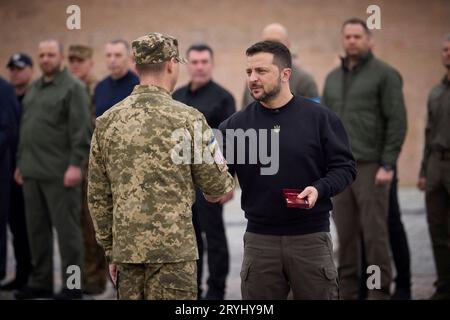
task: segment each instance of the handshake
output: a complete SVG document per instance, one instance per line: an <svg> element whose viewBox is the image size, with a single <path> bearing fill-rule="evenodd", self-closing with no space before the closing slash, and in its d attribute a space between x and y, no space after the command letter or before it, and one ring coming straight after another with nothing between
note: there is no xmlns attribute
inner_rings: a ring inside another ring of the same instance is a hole
<svg viewBox="0 0 450 320"><path fill-rule="evenodd" d="M203 194L206 200L211 203L218 203L223 205L232 199L234 194L234 190L232 190L227 193L223 195L218 197L214 197L206 194L204 192Z"/></svg>

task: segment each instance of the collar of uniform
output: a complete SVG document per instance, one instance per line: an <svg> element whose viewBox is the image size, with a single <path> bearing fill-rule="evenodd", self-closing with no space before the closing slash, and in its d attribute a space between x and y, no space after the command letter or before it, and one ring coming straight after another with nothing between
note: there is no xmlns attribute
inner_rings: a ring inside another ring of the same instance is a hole
<svg viewBox="0 0 450 320"><path fill-rule="evenodd" d="M64 67L64 68L56 73L52 80L48 81L44 81L44 76L41 77L39 81L41 82L39 83L41 87L46 85L53 84L57 85L60 84L63 79L64 78L68 75L68 71L67 67Z"/></svg>
<svg viewBox="0 0 450 320"><path fill-rule="evenodd" d="M371 50L369 50L369 52L365 55L361 56L358 60L358 63L354 66L353 70L356 70L360 68L365 64L371 59L374 57L374 56ZM346 71L350 70L348 68L348 57L341 57L341 65L344 70Z"/></svg>
<svg viewBox="0 0 450 320"><path fill-rule="evenodd" d="M145 93L151 93L153 94L158 93L163 95L167 95L169 97L171 96L169 91L168 91L165 89L164 88L153 85L136 85L133 90L131 94L131 95Z"/></svg>

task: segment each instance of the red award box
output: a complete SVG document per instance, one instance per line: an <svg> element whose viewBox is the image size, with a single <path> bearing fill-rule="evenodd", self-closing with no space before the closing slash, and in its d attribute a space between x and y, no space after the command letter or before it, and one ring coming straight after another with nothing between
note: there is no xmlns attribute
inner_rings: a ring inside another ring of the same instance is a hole
<svg viewBox="0 0 450 320"><path fill-rule="evenodd" d="M309 203L307 199L299 199L298 196L303 190L299 189L282 189L283 195L285 199L287 208L297 208L308 209L309 207Z"/></svg>

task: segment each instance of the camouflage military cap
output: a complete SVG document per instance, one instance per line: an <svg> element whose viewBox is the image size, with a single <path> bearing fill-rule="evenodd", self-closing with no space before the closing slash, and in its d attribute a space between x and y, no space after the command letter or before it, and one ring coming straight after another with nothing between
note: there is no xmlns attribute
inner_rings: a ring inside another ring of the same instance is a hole
<svg viewBox="0 0 450 320"><path fill-rule="evenodd" d="M174 58L181 63L186 63L185 59L180 57L178 49L178 42L176 38L158 33L151 33L138 38L132 42L132 48L136 64L140 65L160 63Z"/></svg>
<svg viewBox="0 0 450 320"><path fill-rule="evenodd" d="M74 57L82 59L92 58L93 52L93 51L92 47L84 45L70 45L69 50L68 57Z"/></svg>

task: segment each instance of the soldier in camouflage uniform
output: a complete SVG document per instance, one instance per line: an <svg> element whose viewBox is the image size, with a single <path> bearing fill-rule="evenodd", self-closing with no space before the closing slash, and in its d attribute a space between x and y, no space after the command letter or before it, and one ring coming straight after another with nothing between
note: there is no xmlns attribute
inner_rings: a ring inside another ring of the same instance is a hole
<svg viewBox="0 0 450 320"><path fill-rule="evenodd" d="M113 107L96 120L96 127L93 135L89 165L88 202L98 241L103 247L110 266L111 277L116 284L119 299L197 299L196 264L198 254L193 226L191 209L195 199L195 187L200 187L208 201L219 201L230 195L234 187L234 181L228 171L213 134L203 115L196 110L172 99L170 93L174 88L178 75L179 62L186 62L179 56L176 38L152 32L133 41L132 46L141 83L133 90L131 95ZM200 148L190 141L200 126ZM186 153L183 161L179 161L177 147L181 147ZM215 161L197 161L199 154L208 156ZM178 134L181 139L173 138Z"/></svg>
<svg viewBox="0 0 450 320"><path fill-rule="evenodd" d="M76 44L78 45L70 45L69 50L68 58L69 62L68 67L71 74L78 78L86 85L90 99L90 109L92 116L93 122L95 122L95 107L93 99L94 94L94 90L98 82L92 71L94 65L93 58L93 50L91 46Z"/></svg>
<svg viewBox="0 0 450 320"><path fill-rule="evenodd" d="M81 208L81 225L83 234L84 250L84 262L82 275L83 287L84 292L88 294L100 294L105 291L108 269L103 250L100 245L96 242L94 229L91 217L89 213L87 202L87 178L88 160L83 165L83 178L81 188L82 197ZM68 66L71 73L85 84L89 95L90 103L90 111L93 127L95 123L95 106L93 96L97 80L92 72L93 66L93 51L92 47L79 44L69 46L68 60L69 60Z"/></svg>

